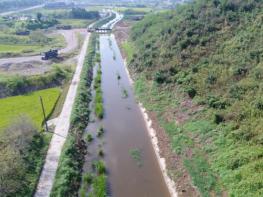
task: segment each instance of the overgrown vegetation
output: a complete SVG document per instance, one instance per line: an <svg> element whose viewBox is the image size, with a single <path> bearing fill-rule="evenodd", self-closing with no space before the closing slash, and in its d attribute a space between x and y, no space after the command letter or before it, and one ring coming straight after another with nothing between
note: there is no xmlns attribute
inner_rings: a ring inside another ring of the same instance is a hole
<svg viewBox="0 0 263 197"><path fill-rule="evenodd" d="M263 67L263 41L261 37L263 29L263 6L262 1L253 0L247 1L231 0L227 1L221 0L198 0L193 3L180 6L175 11L153 14L136 24L132 30L130 42L137 50L130 51L133 55L128 67L134 72L136 79L135 86L137 95L147 109L156 113L159 123L166 131L171 140L171 146L192 178L192 182L203 196L220 195L224 192L231 196L262 196L263 186L263 167L262 152L263 126L262 115L263 117L262 103L263 85L262 81ZM181 176L178 172L175 176Z"/></svg>
<svg viewBox="0 0 263 197"><path fill-rule="evenodd" d="M90 43L88 47L88 52L86 57L84 66L81 74L81 78L71 118L71 128L62 152L55 180L51 194L51 196L77 196L81 181L82 166L84 162L84 158L86 150L86 142L82 139L82 135L88 123L89 119L89 103L91 100L90 88L93 74L92 74L95 55L95 50L96 38L93 34L90 39Z"/></svg>
<svg viewBox="0 0 263 197"><path fill-rule="evenodd" d="M79 19L98 19L100 16L98 11L88 11L84 8L73 8L70 13L70 15L72 18Z"/></svg>
<svg viewBox="0 0 263 197"><path fill-rule="evenodd" d="M107 190L106 185L106 167L102 159L104 157L104 153L103 148L101 143L97 144L98 140L102 140L103 135L105 131L102 125L97 125L97 131L88 131L88 136L92 136L91 132L93 132L94 140L93 142L90 142L90 147L93 146L92 150L96 146L97 151L93 152L89 152L88 157L92 158L91 161L87 162L85 166L85 172L83 172L81 186L79 192L79 196L83 197L87 196L96 197L106 197ZM103 104L101 84L101 61L99 51L99 37L97 37L96 44L95 48L97 53L96 52L95 60L97 65L96 69L97 73L94 79L93 84L93 89L95 90L95 94L91 105L95 108L92 112L91 116L96 115L94 122L100 122L103 117ZM95 133L96 132L96 136Z"/></svg>
<svg viewBox="0 0 263 197"><path fill-rule="evenodd" d="M90 191L88 196L93 197L105 197L107 196L106 191L106 174L105 176L106 170L105 165L103 161L100 160L93 163L93 168L94 172L93 174L89 173L84 174L83 178L82 185L80 192L80 196L83 197L85 197L88 190L89 191Z"/></svg>
<svg viewBox="0 0 263 197"><path fill-rule="evenodd" d="M102 75L101 66L99 63L97 74L95 78L94 84L95 92L96 90L95 101L95 113L98 118L102 119L103 117L104 112L103 107L103 99L101 85L101 77Z"/></svg>
<svg viewBox="0 0 263 197"><path fill-rule="evenodd" d="M28 117L20 117L16 120L11 123L0 136L0 181L0 190L1 196L5 197L14 196L20 197L25 196L32 196L43 164L50 139L50 135L46 134L40 133Z"/></svg>
<svg viewBox="0 0 263 197"><path fill-rule="evenodd" d="M66 80L68 80L71 75L71 70L70 70L66 68L65 69L58 66L55 66L53 70L48 73L44 75L28 76L23 76L19 75L0 79L0 98L6 97L9 96L13 96L32 92L33 91L59 86L63 84Z"/></svg>

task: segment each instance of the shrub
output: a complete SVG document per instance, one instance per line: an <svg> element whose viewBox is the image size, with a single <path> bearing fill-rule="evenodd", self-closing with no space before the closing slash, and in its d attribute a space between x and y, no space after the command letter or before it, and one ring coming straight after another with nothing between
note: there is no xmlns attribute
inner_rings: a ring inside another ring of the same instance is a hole
<svg viewBox="0 0 263 197"><path fill-rule="evenodd" d="M0 184L0 190L2 196L32 196L41 170L42 163L45 157L45 153L48 146L47 140L44 136L39 133L30 120L26 117L21 117L13 123L1 134L0 143L0 169L1 167L0 174L1 179Z"/></svg>
<svg viewBox="0 0 263 197"><path fill-rule="evenodd" d="M83 176L83 182L87 184L91 184L93 180L93 175L89 173L85 173Z"/></svg>
<svg viewBox="0 0 263 197"><path fill-rule="evenodd" d="M86 138L87 140L87 142L89 142L93 141L93 138L91 134L88 134Z"/></svg>
<svg viewBox="0 0 263 197"><path fill-rule="evenodd" d="M256 101L255 107L259 110L263 110L263 100L260 100Z"/></svg>
<svg viewBox="0 0 263 197"><path fill-rule="evenodd" d="M104 131L104 130L102 126L101 125L97 132L97 137L101 137L103 135Z"/></svg>
<svg viewBox="0 0 263 197"><path fill-rule="evenodd" d="M161 83L169 82L168 78L169 80L169 74L165 71L158 71L155 73L154 80L159 84L163 84Z"/></svg>
<svg viewBox="0 0 263 197"><path fill-rule="evenodd" d="M101 157L105 156L104 155L104 153L102 149L101 148L98 152L98 155Z"/></svg>
<svg viewBox="0 0 263 197"><path fill-rule="evenodd" d="M220 124L220 123L224 122L224 118L223 115L219 114L215 114L214 117L214 121L216 124Z"/></svg>
<svg viewBox="0 0 263 197"><path fill-rule="evenodd" d="M193 73L198 73L198 67L193 67L192 70Z"/></svg>
<svg viewBox="0 0 263 197"><path fill-rule="evenodd" d="M96 103L95 110L96 116L101 119L102 119L104 115L103 104L101 103Z"/></svg>
<svg viewBox="0 0 263 197"><path fill-rule="evenodd" d="M228 105L227 101L223 100L218 99L220 98L213 97L209 97L208 99L208 103L209 107L211 107L217 109L225 109L229 104Z"/></svg>
<svg viewBox="0 0 263 197"><path fill-rule="evenodd" d="M234 85L230 88L229 93L232 98L241 99L245 93L246 91L247 90L243 87L238 85Z"/></svg>
<svg viewBox="0 0 263 197"><path fill-rule="evenodd" d="M99 174L100 175L105 173L106 172L106 168L104 162L101 160L97 161L94 163L94 165L95 169L98 175Z"/></svg>
<svg viewBox="0 0 263 197"><path fill-rule="evenodd" d="M192 78L193 77L186 72L182 71L180 72L179 72L175 75L175 79L178 84L189 84L191 82Z"/></svg>
<svg viewBox="0 0 263 197"><path fill-rule="evenodd" d="M211 74L209 74L206 80L207 83L211 85L215 84L217 80L217 77L215 75Z"/></svg>
<svg viewBox="0 0 263 197"><path fill-rule="evenodd" d="M194 98L195 97L197 93L195 89L192 87L188 87L186 90L187 93L190 98Z"/></svg>
<svg viewBox="0 0 263 197"><path fill-rule="evenodd" d="M105 197L107 196L106 191L106 176L104 175L100 175L94 179L93 186L93 190L90 196L93 197Z"/></svg>

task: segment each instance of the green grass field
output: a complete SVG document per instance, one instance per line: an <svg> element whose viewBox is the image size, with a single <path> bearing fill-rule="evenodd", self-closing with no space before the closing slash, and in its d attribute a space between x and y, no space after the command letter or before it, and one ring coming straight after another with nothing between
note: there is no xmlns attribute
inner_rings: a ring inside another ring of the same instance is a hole
<svg viewBox="0 0 263 197"><path fill-rule="evenodd" d="M82 19L59 19L60 24L63 25L71 25L73 29L74 28L87 28L88 25L92 23L92 20Z"/></svg>
<svg viewBox="0 0 263 197"><path fill-rule="evenodd" d="M25 45L14 45L0 44L0 53L12 52L15 53L24 53L33 51L38 50L42 50L40 49L44 47L39 46Z"/></svg>
<svg viewBox="0 0 263 197"><path fill-rule="evenodd" d="M0 30L0 57L10 57L15 56L32 55L36 55L40 53L48 50L51 48L58 48L56 49L62 48L66 46L66 42L63 36L64 35L59 34L43 36L45 32L39 32L42 34L38 36L36 32L35 35L23 36L18 36L13 34L9 32L1 32Z"/></svg>
<svg viewBox="0 0 263 197"><path fill-rule="evenodd" d="M59 96L61 92L59 88L49 88L51 89L47 89L33 92L29 94L20 96L16 96L0 99L0 130L1 130L7 126L11 121L20 115L25 115L30 117L36 125L38 127L42 126L41 125L43 120L43 116L40 103L39 96L42 96L46 113L46 115L49 115L52 111Z"/></svg>

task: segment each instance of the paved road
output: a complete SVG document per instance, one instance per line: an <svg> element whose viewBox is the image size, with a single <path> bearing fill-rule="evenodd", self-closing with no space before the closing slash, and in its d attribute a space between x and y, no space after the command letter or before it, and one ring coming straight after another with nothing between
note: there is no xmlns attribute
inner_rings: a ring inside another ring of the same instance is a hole
<svg viewBox="0 0 263 197"><path fill-rule="evenodd" d="M34 6L22 9L18 9L18 10L11 11L0 13L0 16L5 16L17 13L31 10L39 8L44 7L44 4L39 5L35 6Z"/></svg>
<svg viewBox="0 0 263 197"><path fill-rule="evenodd" d="M71 113L74 102L76 96L78 84L79 84L80 76L84 61L87 50L88 43L89 39L89 33L86 37L83 45L78 59L78 63L66 98L62 111L57 121L57 124L55 128L55 133L52 137L47 154L45 162L38 184L34 197L48 197L51 191L55 176L58 164L62 149L69 131Z"/></svg>

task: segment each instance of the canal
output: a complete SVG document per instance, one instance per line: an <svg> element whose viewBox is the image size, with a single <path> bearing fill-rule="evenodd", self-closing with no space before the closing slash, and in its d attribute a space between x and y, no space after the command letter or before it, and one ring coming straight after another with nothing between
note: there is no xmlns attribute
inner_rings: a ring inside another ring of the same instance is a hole
<svg viewBox="0 0 263 197"><path fill-rule="evenodd" d="M103 145L105 154L104 159L106 164L110 195L116 197L166 197L170 196L162 174L149 136L147 130L145 121L134 96L132 86L130 83L120 51L113 35L100 35L100 53L101 57L102 85L104 108L104 117L101 122L105 130Z"/></svg>

